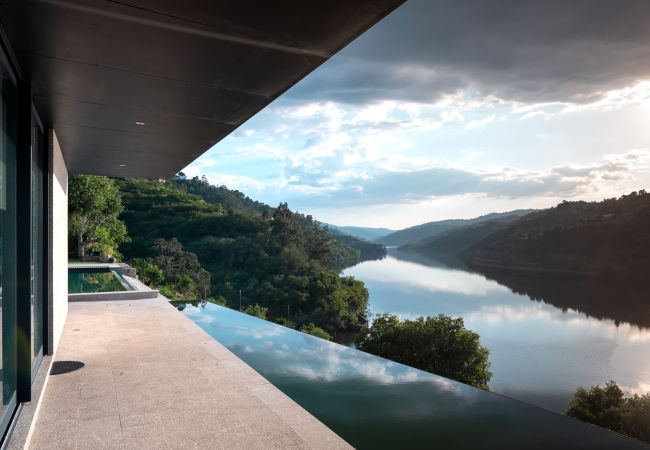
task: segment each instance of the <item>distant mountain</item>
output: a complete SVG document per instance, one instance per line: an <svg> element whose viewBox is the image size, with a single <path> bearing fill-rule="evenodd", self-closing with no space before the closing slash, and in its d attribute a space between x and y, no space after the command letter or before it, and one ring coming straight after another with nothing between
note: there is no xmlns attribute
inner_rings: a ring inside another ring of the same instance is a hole
<svg viewBox="0 0 650 450"><path fill-rule="evenodd" d="M405 250L414 251L427 255L439 257L443 255L454 255L459 256L467 252L472 246L499 230L520 219L522 216L514 214L512 215L505 215L494 219L468 225L446 231L435 236L404 247Z"/></svg>
<svg viewBox="0 0 650 450"><path fill-rule="evenodd" d="M322 224L329 228L338 230L343 233L357 238L371 242L378 240L380 238L390 234L396 231L391 229L383 228L362 227L352 226L340 226L329 224Z"/></svg>
<svg viewBox="0 0 650 450"><path fill-rule="evenodd" d="M619 197L597 202L563 202L555 207L531 213L507 226L499 229L475 244L468 250L472 266L485 269L511 272L609 274L650 273L650 193L640 191Z"/></svg>
<svg viewBox="0 0 650 450"><path fill-rule="evenodd" d="M500 213L492 213L471 219L453 219L431 222L400 230L375 240L379 243L389 246L407 246L412 245L424 240L433 238L451 230L479 223L513 216L520 217L532 212L534 210L517 210L513 211Z"/></svg>

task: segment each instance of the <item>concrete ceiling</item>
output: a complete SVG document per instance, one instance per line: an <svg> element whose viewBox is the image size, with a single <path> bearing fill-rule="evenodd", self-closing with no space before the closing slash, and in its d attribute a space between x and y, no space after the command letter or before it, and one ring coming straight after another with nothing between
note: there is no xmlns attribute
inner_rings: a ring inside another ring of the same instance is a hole
<svg viewBox="0 0 650 450"><path fill-rule="evenodd" d="M291 1L193 0L0 0L0 17L26 79L31 80L35 103L45 124L55 129L70 173L149 178L169 177L187 165L404 1L400 0L297 0Z"/></svg>

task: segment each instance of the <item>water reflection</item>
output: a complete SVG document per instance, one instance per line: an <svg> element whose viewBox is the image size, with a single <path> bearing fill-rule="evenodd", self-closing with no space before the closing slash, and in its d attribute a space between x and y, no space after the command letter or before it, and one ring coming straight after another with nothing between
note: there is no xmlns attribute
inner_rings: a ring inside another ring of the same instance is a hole
<svg viewBox="0 0 650 450"><path fill-rule="evenodd" d="M467 386L349 348L310 336L216 305L196 304L178 306L186 315L311 413L357 448L428 448L463 449L472 448L495 449L575 449L644 448L642 444L544 410Z"/></svg>
<svg viewBox="0 0 650 450"><path fill-rule="evenodd" d="M111 270L102 268L98 269L93 269L86 268L82 269L69 269L68 274L68 293L83 293L106 292L123 291L127 290L128 285L123 281L119 279L119 274Z"/></svg>
<svg viewBox="0 0 650 450"><path fill-rule="evenodd" d="M624 286L613 281L608 287L592 279L557 280L508 277L474 272L460 261L449 259L441 261L393 250L385 260L360 263L344 273L365 281L370 294L370 313L391 312L403 318L412 318L423 315L445 314L464 317L467 327L478 332L484 345L490 349L493 377L490 385L492 390L557 411L565 411L571 396L577 387L598 384L614 379L629 392L646 392L650 382L650 337L647 290L630 282Z"/></svg>

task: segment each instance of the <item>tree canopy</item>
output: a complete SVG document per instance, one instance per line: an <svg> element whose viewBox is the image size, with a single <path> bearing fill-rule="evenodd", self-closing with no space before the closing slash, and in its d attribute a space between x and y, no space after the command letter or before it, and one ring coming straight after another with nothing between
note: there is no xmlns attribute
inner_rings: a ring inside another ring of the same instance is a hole
<svg viewBox="0 0 650 450"><path fill-rule="evenodd" d="M390 314L382 314L377 316L368 330L359 336L357 343L360 350L464 383L483 389L489 389L489 383L492 374L489 370L489 350L480 344L480 338L478 334L465 328L463 318L454 318L444 315L421 317L411 320L400 321L397 316Z"/></svg>
<svg viewBox="0 0 650 450"><path fill-rule="evenodd" d="M589 389L578 388L571 401L567 415L650 443L650 394L641 395L635 394L626 398L621 388L613 381L609 381L603 388L599 385L593 386Z"/></svg>
<svg viewBox="0 0 650 450"><path fill-rule="evenodd" d="M129 240L125 224L119 217L123 210L120 192L112 179L103 176L73 175L69 180L68 206L69 216L69 230L75 237L77 244L77 257L83 260L88 249L95 250L106 256L119 257L118 245Z"/></svg>
<svg viewBox="0 0 650 450"><path fill-rule="evenodd" d="M352 247L355 241L343 243L326 231L310 216L291 211L286 202L274 208L252 200L238 192L214 186L196 177L189 180L180 176L167 182L121 179L116 180L124 199L125 210L121 216L128 225L133 241L124 247L126 257L141 259L161 267L170 286L176 283L167 256L172 249L157 245L162 238L168 245L175 240L175 245L194 255L201 268L211 274L208 292L222 303L238 310L241 297L242 309L255 304L267 309L267 319L297 328L311 323L329 333L340 330L358 330L366 324L367 291L362 283L352 278L339 276L340 269L360 262L361 250ZM204 291L187 292L185 300L205 298Z"/></svg>

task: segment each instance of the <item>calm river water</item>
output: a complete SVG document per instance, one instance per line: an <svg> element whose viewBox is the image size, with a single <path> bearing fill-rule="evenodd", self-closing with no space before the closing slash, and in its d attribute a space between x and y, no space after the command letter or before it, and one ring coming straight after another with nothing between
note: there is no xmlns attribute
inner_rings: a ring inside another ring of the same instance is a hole
<svg viewBox="0 0 650 450"><path fill-rule="evenodd" d="M404 318L441 314L464 317L466 327L479 333L482 344L490 350L492 378L490 385L492 391L529 402L555 411L564 412L575 389L614 380L627 392L650 393L650 295L647 288L624 281L606 282L591 279L565 280L530 278L509 278L479 274L461 265L389 250L389 254L384 260L363 262L343 272L365 282L370 294L369 308L372 314L390 312Z"/></svg>

